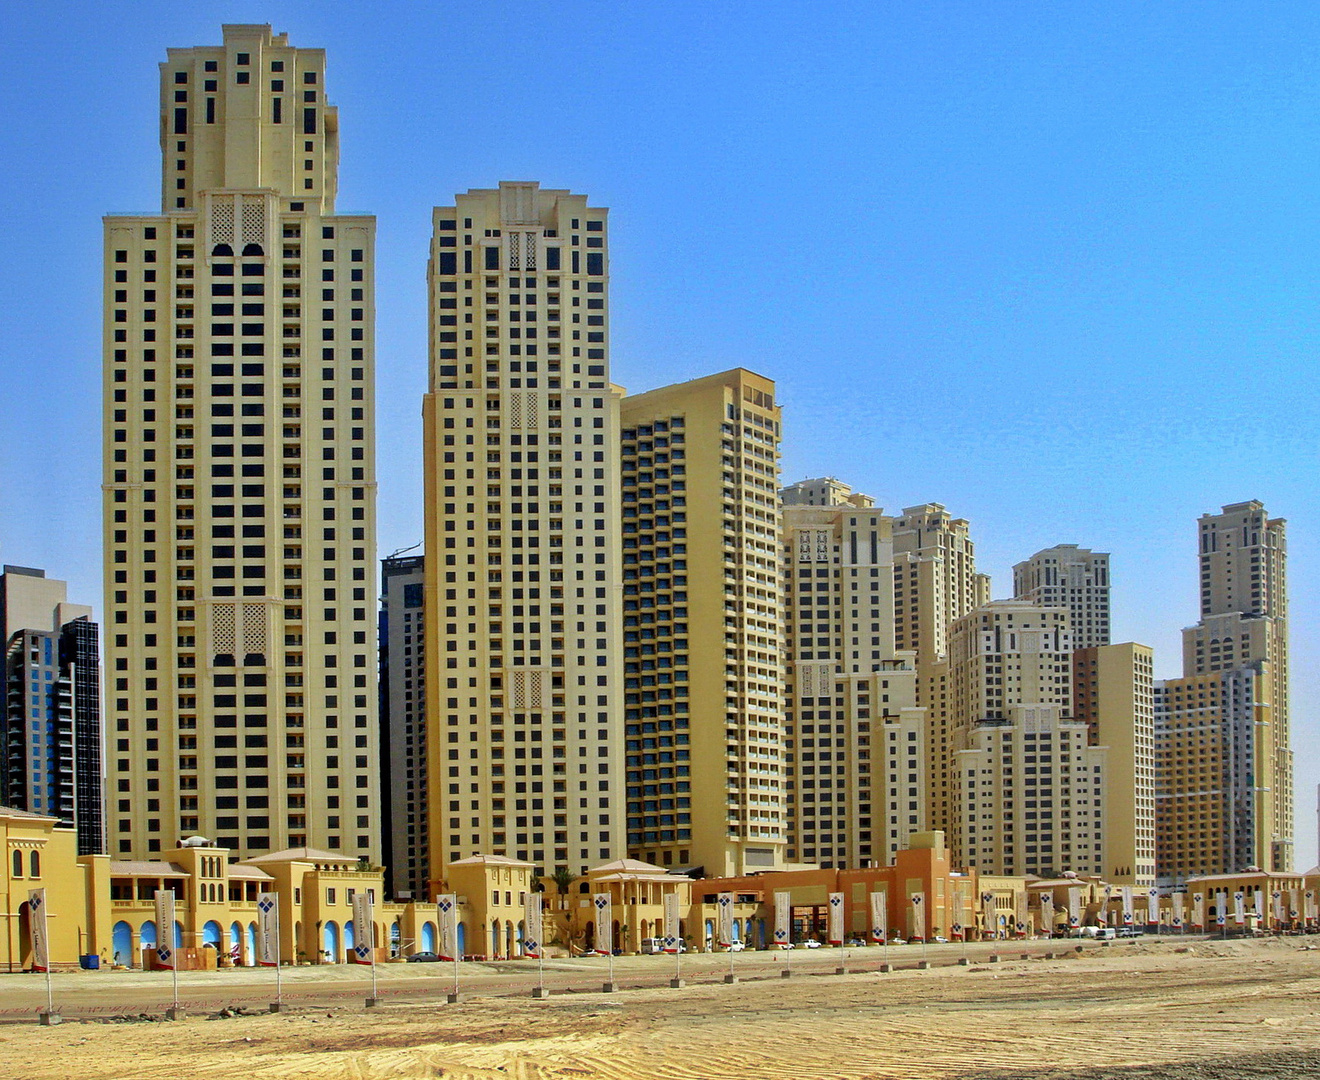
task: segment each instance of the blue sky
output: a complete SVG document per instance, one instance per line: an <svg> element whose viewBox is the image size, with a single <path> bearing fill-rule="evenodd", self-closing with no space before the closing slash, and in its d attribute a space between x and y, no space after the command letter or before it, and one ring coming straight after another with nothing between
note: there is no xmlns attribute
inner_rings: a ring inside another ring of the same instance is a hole
<svg viewBox="0 0 1320 1080"><path fill-rule="evenodd" d="M933 500L970 519L996 597L1011 593L1011 564L1042 547L1066 541L1112 552L1115 637L1153 644L1158 676L1179 674L1181 627L1196 621L1195 517L1252 497L1289 519L1299 868L1316 863L1315 791L1320 779L1320 629L1317 350L1320 268L1320 9L1313 4L1149 3L486 3L480 4L9 4L0 18L0 281L0 560L46 567L99 607L100 215L159 208L156 66L168 47L219 43L221 22L264 22L328 53L327 96L341 108L340 209L378 214L378 363L381 554L421 539L420 401L426 375L425 270L430 207L465 189L517 178L578 190L611 209L613 378L634 391L743 364L777 380L785 413L784 480L838 474L891 510Z"/></svg>

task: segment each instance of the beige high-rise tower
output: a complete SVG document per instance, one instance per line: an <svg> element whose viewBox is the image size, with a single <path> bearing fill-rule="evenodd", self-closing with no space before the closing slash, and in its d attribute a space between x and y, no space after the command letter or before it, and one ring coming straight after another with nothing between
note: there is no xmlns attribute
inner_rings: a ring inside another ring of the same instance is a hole
<svg viewBox="0 0 1320 1080"><path fill-rule="evenodd" d="M784 846L781 624L778 493L780 417L772 381L743 369L734 370L624 398L622 408L623 631L626 684L629 854L665 865L700 865L711 876L751 873L781 864Z"/></svg>
<svg viewBox="0 0 1320 1080"><path fill-rule="evenodd" d="M1290 746L1286 522L1269 516L1261 502L1253 501L1223 506L1221 513L1202 515L1198 525L1201 620L1183 631L1183 679L1156 684L1158 875L1162 883L1180 880L1189 874L1232 873L1254 864L1273 871L1290 871L1293 859L1293 761Z"/></svg>
<svg viewBox="0 0 1320 1080"><path fill-rule="evenodd" d="M104 475L106 803L112 854L145 858L192 834L204 834L243 857L301 845L379 859L376 698L374 380L374 217L335 215L338 113L326 100L324 53L295 47L267 26L225 26L221 45L170 51L161 68L162 213L105 218Z"/></svg>
<svg viewBox="0 0 1320 1080"><path fill-rule="evenodd" d="M803 481L784 489L782 549L787 660L785 695L785 756L787 781L788 859L836 867L887 865L913 834L925 831L924 711L914 706L916 673L913 654L895 652L892 518L844 483L829 478Z"/></svg>
<svg viewBox="0 0 1320 1080"><path fill-rule="evenodd" d="M1013 568L1015 597L1044 605L1068 608L1075 649L1108 646L1110 639L1110 602L1109 555L1081 548L1072 544L1062 544L1038 552Z"/></svg>
<svg viewBox="0 0 1320 1080"><path fill-rule="evenodd" d="M916 654L917 678L916 705L926 710L923 756L927 773L925 780L926 828L950 831L955 791L949 778L949 758L953 745L948 653L951 623L989 601L990 577L977 571L968 521L954 518L938 503L905 508L893 524L895 649Z"/></svg>
<svg viewBox="0 0 1320 1080"><path fill-rule="evenodd" d="M621 611L617 389L608 382L607 212L578 195L525 182L504 182L496 189L471 190L435 211L428 279L431 316L430 386L423 405L425 433L427 753L432 886L444 879L448 864L477 853L530 861L541 874L566 866L575 874L624 852Z"/></svg>

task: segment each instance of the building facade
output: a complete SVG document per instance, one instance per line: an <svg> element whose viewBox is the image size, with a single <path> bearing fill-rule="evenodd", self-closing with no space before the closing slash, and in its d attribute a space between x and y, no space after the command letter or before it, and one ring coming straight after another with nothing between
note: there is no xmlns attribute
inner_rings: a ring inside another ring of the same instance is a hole
<svg viewBox="0 0 1320 1080"><path fill-rule="evenodd" d="M1073 719L1086 724L1089 745L1107 747L1103 875L1112 884L1148 887L1156 882L1154 706L1153 656L1150 647L1130 642L1075 650L1073 656Z"/></svg>
<svg viewBox="0 0 1320 1080"><path fill-rule="evenodd" d="M915 706L917 672L913 653L897 653L894 646L892 521L871 500L836 480L804 481L785 491L782 549L787 660L785 691L785 750L789 862L812 862L827 868L886 865L914 833L925 832L924 711ZM817 493L809 498L800 497L803 489Z"/></svg>
<svg viewBox="0 0 1320 1080"><path fill-rule="evenodd" d="M1256 771L1260 781L1268 790L1267 798L1252 800L1266 817L1252 826L1259 839L1251 863L1277 872L1293 869L1293 759L1290 736L1286 520L1270 518L1263 504L1255 500L1223 506L1219 514L1203 514L1198 523L1201 620L1183 632L1184 677L1207 674L1266 663L1270 679L1256 682L1257 690L1268 687L1270 743L1261 749L1265 758ZM1222 873L1245 869L1240 865L1226 867Z"/></svg>
<svg viewBox="0 0 1320 1080"><path fill-rule="evenodd" d="M393 556L383 559L379 632L380 652L380 725L382 814L386 893L392 897L424 900L429 898L429 851L425 697L425 681L424 556Z"/></svg>
<svg viewBox="0 0 1320 1080"><path fill-rule="evenodd" d="M932 503L906 508L893 524L894 572L894 630L896 651L915 653L917 673L917 706L926 709L924 741L926 828L950 834L957 792L951 782L949 770L954 735L948 649L950 627L955 620L989 601L990 578L976 570L974 546L966 519L953 518L941 504Z"/></svg>
<svg viewBox="0 0 1320 1080"><path fill-rule="evenodd" d="M1013 567L1015 597L1046 606L1067 607L1075 647L1079 649L1108 645L1110 641L1110 598L1109 555L1080 548L1076 545L1062 544L1041 551Z"/></svg>
<svg viewBox="0 0 1320 1080"><path fill-rule="evenodd" d="M735 370L625 398L622 404L623 615L628 789L628 852L659 865L694 865L722 875L782 864L785 837L780 638L783 618L778 553L780 522L778 498L780 419L772 381L743 369Z"/></svg>
<svg viewBox="0 0 1320 1080"><path fill-rule="evenodd" d="M609 384L607 211L570 192L508 181L496 189L472 190L436 211L428 277L431 325L429 388L423 405L425 447L427 744L431 882L442 881L448 864L481 853L526 861L542 872L560 867L580 870L621 853L624 844L622 629L618 491L619 390Z"/></svg>
<svg viewBox="0 0 1320 1080"><path fill-rule="evenodd" d="M160 68L162 212L104 219L104 503L109 831L115 856L146 858L197 832L239 857L306 845L380 860L374 610L370 599L375 539L373 217L335 214L339 116L326 100L324 52L294 47L267 26L225 26L223 45L171 50Z"/></svg>
<svg viewBox="0 0 1320 1080"><path fill-rule="evenodd" d="M5 707L0 719L0 804L19 810L50 815L76 829L78 855L105 851L101 729L99 627L91 618L91 607L66 603L66 582L46 578L42 570L6 565L0 576L0 622L5 626Z"/></svg>

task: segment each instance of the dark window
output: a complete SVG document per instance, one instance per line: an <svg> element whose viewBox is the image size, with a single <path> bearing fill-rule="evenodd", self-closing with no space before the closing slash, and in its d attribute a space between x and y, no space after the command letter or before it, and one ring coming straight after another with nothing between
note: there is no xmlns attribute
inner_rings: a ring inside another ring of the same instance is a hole
<svg viewBox="0 0 1320 1080"><path fill-rule="evenodd" d="M456 273L456 253L452 252L441 252L439 255L439 263L438 270L441 275L452 275Z"/></svg>
<svg viewBox="0 0 1320 1080"><path fill-rule="evenodd" d="M187 134L187 108L176 108L174 111L174 123L173 134Z"/></svg>
<svg viewBox="0 0 1320 1080"><path fill-rule="evenodd" d="M208 124L215 124L215 98L206 98L205 115L205 122Z"/></svg>
<svg viewBox="0 0 1320 1080"><path fill-rule="evenodd" d="M500 270L499 248L493 246L485 248L485 270Z"/></svg>
<svg viewBox="0 0 1320 1080"><path fill-rule="evenodd" d="M282 98L275 97L272 101L272 122L276 124L282 123Z"/></svg>
<svg viewBox="0 0 1320 1080"><path fill-rule="evenodd" d="M314 108L305 108L303 111L303 134L315 134L317 130L317 110Z"/></svg>
<svg viewBox="0 0 1320 1080"><path fill-rule="evenodd" d="M596 276L603 275L603 254L596 252L589 252L587 255L587 274Z"/></svg>
<svg viewBox="0 0 1320 1080"><path fill-rule="evenodd" d="M546 270L556 271L560 270L560 248L556 247L548 247L545 249L546 263Z"/></svg>

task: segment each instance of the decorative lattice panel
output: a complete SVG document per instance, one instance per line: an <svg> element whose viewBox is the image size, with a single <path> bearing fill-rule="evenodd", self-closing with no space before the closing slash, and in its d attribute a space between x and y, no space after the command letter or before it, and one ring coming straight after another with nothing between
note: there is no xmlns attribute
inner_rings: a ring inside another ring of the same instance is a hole
<svg viewBox="0 0 1320 1080"><path fill-rule="evenodd" d="M249 244L261 245L264 249L266 242L266 214L265 199L260 197L242 199L241 210L241 236L240 243L245 246Z"/></svg>
<svg viewBox="0 0 1320 1080"><path fill-rule="evenodd" d="M537 234L533 232L526 232L523 239L523 269L530 271L537 269Z"/></svg>
<svg viewBox="0 0 1320 1080"><path fill-rule="evenodd" d="M233 655L236 650L237 639L236 630L236 605L229 603L214 603L211 610L211 635L213 655Z"/></svg>
<svg viewBox="0 0 1320 1080"><path fill-rule="evenodd" d="M213 196L211 200L210 231L210 245L225 244L233 245L235 241L235 199L230 196Z"/></svg>
<svg viewBox="0 0 1320 1080"><path fill-rule="evenodd" d="M521 429L523 425L522 421L521 394L515 392L509 394L508 409L508 423L511 429Z"/></svg>
<svg viewBox="0 0 1320 1080"><path fill-rule="evenodd" d="M534 429L538 426L537 405L538 401L537 396L533 393L526 393L524 399L524 427L527 429Z"/></svg>
<svg viewBox="0 0 1320 1080"><path fill-rule="evenodd" d="M267 616L265 604L242 604L242 654L264 654L267 650Z"/></svg>
<svg viewBox="0 0 1320 1080"><path fill-rule="evenodd" d="M521 269L521 233L515 232L509 232L506 238L508 268L512 271L517 271Z"/></svg>
<svg viewBox="0 0 1320 1080"><path fill-rule="evenodd" d="M512 706L514 710L540 710L543 704L543 685L545 672L537 669L523 669L514 672L512 682Z"/></svg>

